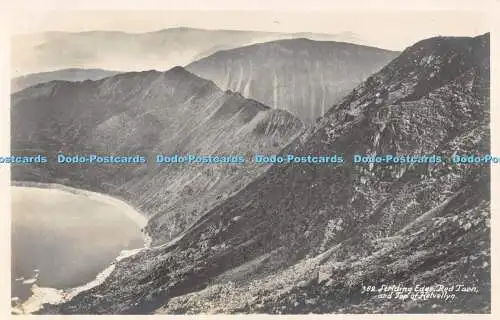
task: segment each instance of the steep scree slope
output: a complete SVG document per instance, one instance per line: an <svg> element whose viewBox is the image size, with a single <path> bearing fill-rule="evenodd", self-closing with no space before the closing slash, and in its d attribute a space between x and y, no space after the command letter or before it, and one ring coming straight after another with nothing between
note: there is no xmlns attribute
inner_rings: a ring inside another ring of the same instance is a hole
<svg viewBox="0 0 500 320"><path fill-rule="evenodd" d="M290 39L257 44L230 50L216 52L210 56L189 64L186 69L202 77L213 81L222 88L240 92L246 97L254 99L272 107L287 110L307 123L311 123L323 115L329 108L370 75L379 70L400 53L397 52L347 43L327 41L315 41L307 39Z"/></svg>

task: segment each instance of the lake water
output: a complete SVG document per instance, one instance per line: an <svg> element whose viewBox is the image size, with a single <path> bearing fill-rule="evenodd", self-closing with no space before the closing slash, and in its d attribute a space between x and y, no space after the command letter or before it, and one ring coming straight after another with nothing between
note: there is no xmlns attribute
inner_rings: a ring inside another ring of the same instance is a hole
<svg viewBox="0 0 500 320"><path fill-rule="evenodd" d="M24 187L11 187L12 205L12 242L11 279L13 304L25 301L31 294L31 287L35 282L37 286L64 289L79 286L91 281L117 257L122 250L140 248L144 246L144 239L139 226L129 215L124 214L124 209L117 205L97 198L55 189Z"/></svg>

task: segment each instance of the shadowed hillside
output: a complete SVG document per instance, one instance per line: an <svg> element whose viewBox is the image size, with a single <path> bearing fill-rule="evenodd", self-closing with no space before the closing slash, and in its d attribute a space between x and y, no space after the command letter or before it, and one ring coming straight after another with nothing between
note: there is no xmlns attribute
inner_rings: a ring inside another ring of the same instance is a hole
<svg viewBox="0 0 500 320"><path fill-rule="evenodd" d="M302 129L302 123L284 110L275 110L233 92L220 90L213 82L197 77L178 66L166 72L149 71L122 74L96 81L73 82L55 81L31 87L12 95L11 124L12 154L46 154L50 159L47 165L16 165L12 167L12 179L40 182L53 182L116 196L125 200L149 218L146 229L156 243L169 240L184 230L202 214L231 195L268 168L254 163L214 164L156 164L156 155L197 155L244 156L250 150L276 152L293 140ZM56 159L59 152L68 155L89 155L142 156L149 160L147 164L57 164Z"/></svg>

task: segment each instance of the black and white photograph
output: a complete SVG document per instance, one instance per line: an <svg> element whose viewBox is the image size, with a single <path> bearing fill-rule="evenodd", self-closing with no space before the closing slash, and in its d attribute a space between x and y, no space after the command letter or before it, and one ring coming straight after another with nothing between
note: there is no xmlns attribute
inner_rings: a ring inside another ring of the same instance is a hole
<svg viewBox="0 0 500 320"><path fill-rule="evenodd" d="M312 315L365 314L492 314L491 250L492 168L500 165L500 155L492 150L490 87L490 40L493 36L488 10L433 9L279 10L179 10L166 7L161 10L76 10L37 12L11 20L8 119L0 120L8 127L10 152L0 155L0 169L10 171L10 247L10 315L20 315Z"/></svg>

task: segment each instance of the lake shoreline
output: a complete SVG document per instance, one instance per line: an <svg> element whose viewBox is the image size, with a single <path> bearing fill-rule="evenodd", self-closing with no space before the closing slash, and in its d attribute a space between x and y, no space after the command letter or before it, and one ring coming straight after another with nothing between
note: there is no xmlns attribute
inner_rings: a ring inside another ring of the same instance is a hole
<svg viewBox="0 0 500 320"><path fill-rule="evenodd" d="M47 287L41 287L35 284L31 288L32 295L18 306L13 308L12 312L15 314L30 314L39 310L47 303L54 304L60 304L72 298L77 294L91 289L103 283L107 277L111 274L115 267L115 263L125 258L147 249L151 247L151 238L144 231L147 222L147 218L129 204L122 200L103 194L82 189L79 189L56 183L45 183L26 181L18 181L12 180L10 183L10 188L33 188L54 190L66 192L79 196L83 196L89 199L113 206L125 215L128 220L135 224L141 229L143 238L143 247L131 250L122 250L114 260L106 267L92 280L80 286L63 289L58 289Z"/></svg>
<svg viewBox="0 0 500 320"><path fill-rule="evenodd" d="M87 197L94 200L103 202L123 209L123 213L141 229L144 237L144 246L150 249L152 240L150 236L144 231L148 220L145 215L124 200L105 194L72 187L57 183L47 183L27 181L12 180L10 183L10 187L23 187L47 189L54 189L67 192L78 195Z"/></svg>

